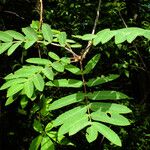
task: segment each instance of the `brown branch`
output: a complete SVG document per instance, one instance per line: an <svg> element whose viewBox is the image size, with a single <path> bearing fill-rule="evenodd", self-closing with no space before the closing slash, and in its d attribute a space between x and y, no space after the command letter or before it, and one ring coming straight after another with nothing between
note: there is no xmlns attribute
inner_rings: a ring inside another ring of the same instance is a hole
<svg viewBox="0 0 150 150"><path fill-rule="evenodd" d="M39 25L39 29L40 31L43 21L43 0L39 0L40 6L40 16Z"/></svg>
<svg viewBox="0 0 150 150"><path fill-rule="evenodd" d="M94 24L92 31L92 34L95 34L96 27L98 22L100 11L101 4L102 0L99 0L97 11L97 12ZM89 41L85 49L81 52L82 54L81 55L81 59L84 59L89 51L92 45L92 41Z"/></svg>

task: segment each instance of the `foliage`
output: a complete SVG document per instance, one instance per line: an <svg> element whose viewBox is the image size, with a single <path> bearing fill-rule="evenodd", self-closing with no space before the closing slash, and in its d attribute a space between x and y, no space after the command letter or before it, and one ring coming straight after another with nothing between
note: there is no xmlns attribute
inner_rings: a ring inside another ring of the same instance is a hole
<svg viewBox="0 0 150 150"><path fill-rule="evenodd" d="M101 44L105 44L114 38L116 44L120 44L126 41L129 43L133 42L138 36L142 36L150 40L150 32L149 30L133 27L114 30L106 29L100 31L95 34L75 35L72 37L75 39L68 39L66 32L62 32L57 30L51 29L50 25L43 23L40 31L39 28L39 21L33 21L30 27L22 28L22 33L12 30L4 31L0 31L0 54L7 52L8 56L14 53L19 46L21 46L26 50L33 47L35 45L39 45L45 47L51 45L58 47L64 52L66 49L66 54L62 57L56 54L55 50L48 51L46 58L42 58L39 51L39 58L28 58L26 61L26 65L5 77L6 82L2 85L0 89L3 90L7 89L7 100L5 104L6 106L19 99L22 109L26 108L29 103L35 102L39 104L32 107L38 106L32 109L34 114L38 113L44 117L50 117L48 124L37 118L34 119L33 128L40 134L34 138L30 145L30 150L37 150L40 146L42 150L50 149L53 150L55 149L56 144L65 145L74 145L67 139L66 132L71 136L84 129L86 140L90 143L96 140L99 134L101 134L111 142L118 146L122 145L119 137L111 128L108 124L120 126L125 126L130 125L129 120L122 115L132 112L129 108L122 104L118 104L121 99L130 99L128 96L120 92L113 90L95 90L98 86L117 79L120 76L116 74L111 74L104 76L94 76L94 78L88 78L85 80L86 76L91 75L100 59L100 54L95 54L86 64L83 68L82 62L83 60L82 55L77 55L74 51L74 49L80 51L83 46L84 41L92 41L93 47ZM46 93L53 88L75 88L75 90L70 90L69 94L65 94L56 99L52 96L46 97ZM67 78L61 77L60 74L66 74ZM80 63L80 66L72 64L73 62ZM82 41L79 43L75 41ZM74 56L69 56L71 54Z"/></svg>

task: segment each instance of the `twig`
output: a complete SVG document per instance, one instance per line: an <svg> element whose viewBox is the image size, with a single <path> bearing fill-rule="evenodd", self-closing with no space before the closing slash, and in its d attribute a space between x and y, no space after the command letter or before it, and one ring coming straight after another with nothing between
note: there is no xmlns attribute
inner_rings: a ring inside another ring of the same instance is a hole
<svg viewBox="0 0 150 150"><path fill-rule="evenodd" d="M119 15L125 27L127 28L127 25L123 17L122 16L121 12L119 11L118 10L119 14Z"/></svg>
<svg viewBox="0 0 150 150"><path fill-rule="evenodd" d="M92 31L92 34L94 34L96 29L97 24L99 17L101 4L102 0L99 0L97 11L97 12L94 24ZM92 41L89 41L86 47L82 52L81 59L84 59L89 51L92 45Z"/></svg>
<svg viewBox="0 0 150 150"><path fill-rule="evenodd" d="M136 51L139 57L139 59L140 59L142 64L144 68L143 70L147 70L147 67L143 59L138 50L136 45L134 45Z"/></svg>
<svg viewBox="0 0 150 150"><path fill-rule="evenodd" d="M22 17L15 12L11 11L3 11L4 13L8 13L14 15L19 18L23 20L26 18Z"/></svg>
<svg viewBox="0 0 150 150"><path fill-rule="evenodd" d="M50 44L58 47L62 47L72 54L74 57L80 57L80 56L76 54L76 53L72 51L72 49L65 47L64 47L60 45L55 43L52 43Z"/></svg>

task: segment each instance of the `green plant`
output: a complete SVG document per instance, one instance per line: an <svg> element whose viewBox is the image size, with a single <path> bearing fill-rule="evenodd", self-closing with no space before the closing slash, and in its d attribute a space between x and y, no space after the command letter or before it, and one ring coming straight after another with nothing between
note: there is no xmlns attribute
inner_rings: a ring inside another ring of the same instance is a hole
<svg viewBox="0 0 150 150"><path fill-rule="evenodd" d="M39 134L32 142L29 149L34 150L38 149L41 145L42 150L50 149L51 150L55 149L55 144L66 144L64 145L72 144L65 136L66 132L71 136L84 129L86 138L89 143L97 139L98 134L101 134L114 144L121 146L121 141L119 137L107 124L122 126L130 125L130 121L121 114L126 114L132 112L129 108L116 102L125 99L131 99L126 95L118 91L106 90L96 90L97 86L117 79L120 76L116 74L112 74L105 76L97 76L89 79L87 75L92 74L92 72L95 68L100 58L100 54L96 54L88 61L84 67L83 61L88 53L91 47L100 44L104 44L108 42L113 38L115 38L115 44L119 44L126 41L130 43L138 36L143 36L148 39L150 39L150 31L139 28L125 28L116 30L104 29L96 34L74 35L73 38L84 41L88 41L88 46L81 49L82 45L74 40L67 38L66 32L61 32L57 30L53 30L48 24L43 23L40 31L39 28L39 21L33 21L30 27L23 28L22 31L25 34L22 34L13 30L5 31L0 31L0 54L6 52L9 57L20 45L26 50L37 44L43 47L50 45L60 47L61 51L65 55L61 57L53 50L45 50L46 58L41 58L41 54L42 50L39 50L39 58L30 58L26 60L27 64L13 73L11 73L4 78L6 80L0 89L3 90L7 89L7 100L5 104L6 106L12 103L16 100L20 100L21 107L24 109L28 104L33 105L32 110L33 114L37 114L41 117L36 117L34 120L33 127L35 131L39 132ZM75 90L69 90L69 95L65 94L55 99L49 92L54 86L60 90L60 88L75 88ZM42 117L49 117L49 122L48 124L42 120ZM80 54L77 54L74 49L79 49ZM66 78L61 77L61 74L65 74ZM73 65L74 62L78 65ZM73 74L70 79L70 74ZM48 97L45 95L49 94Z"/></svg>

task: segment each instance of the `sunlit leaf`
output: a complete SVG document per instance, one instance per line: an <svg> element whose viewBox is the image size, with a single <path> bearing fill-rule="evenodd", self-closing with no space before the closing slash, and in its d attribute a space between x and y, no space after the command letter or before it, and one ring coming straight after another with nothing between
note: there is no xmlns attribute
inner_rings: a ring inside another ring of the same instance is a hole
<svg viewBox="0 0 150 150"><path fill-rule="evenodd" d="M14 44L9 48L7 53L9 57L20 45L21 45L22 41L20 41Z"/></svg>
<svg viewBox="0 0 150 150"><path fill-rule="evenodd" d="M82 72L85 74L87 74L94 69L94 68L98 62L100 58L100 55L98 54L96 54L87 64L85 67L85 70Z"/></svg>
<svg viewBox="0 0 150 150"><path fill-rule="evenodd" d="M86 105L85 107L81 106L77 106L79 107L76 107L72 109L65 112L57 117L53 122L53 126L55 127L60 125L66 122L66 124L69 120L71 122L76 119L85 115L86 113L87 109Z"/></svg>
<svg viewBox="0 0 150 150"><path fill-rule="evenodd" d="M61 32L58 36L58 41L60 44L60 45L64 47L66 43L67 36L65 32Z"/></svg>
<svg viewBox="0 0 150 150"><path fill-rule="evenodd" d="M110 112L112 112L122 114L131 113L132 112L131 109L130 110L127 106L119 104L112 103L108 103L107 101L107 103L101 102L93 102L95 103L91 103L91 110L94 111Z"/></svg>
<svg viewBox="0 0 150 150"><path fill-rule="evenodd" d="M27 36L27 39L29 39L33 41L37 41L38 39L37 33L36 33L34 29L30 27L25 27L27 28L22 28L22 32Z"/></svg>
<svg viewBox="0 0 150 150"><path fill-rule="evenodd" d="M42 71L46 77L50 80L53 80L54 78L54 74L52 70L52 68L46 67L42 70Z"/></svg>
<svg viewBox="0 0 150 150"><path fill-rule="evenodd" d="M28 98L31 98L33 94L34 90L33 82L31 80L27 80L27 82L25 82L24 87L24 91Z"/></svg>
<svg viewBox="0 0 150 150"><path fill-rule="evenodd" d="M55 150L54 144L53 143L49 137L48 136L44 136L42 139L41 146L41 150Z"/></svg>
<svg viewBox="0 0 150 150"><path fill-rule="evenodd" d="M55 61L57 62L53 62L51 65L55 70L59 72L63 72L64 70L64 65L63 67L62 63Z"/></svg>
<svg viewBox="0 0 150 150"><path fill-rule="evenodd" d="M22 83L26 81L28 79L22 78L16 78L18 79L13 79L5 82L1 87L0 90L2 90L6 89L15 84Z"/></svg>
<svg viewBox="0 0 150 150"><path fill-rule="evenodd" d="M37 90L42 91L44 90L44 83L45 85L43 78L40 74L35 74L33 78L32 79L33 82L35 87L36 87Z"/></svg>
<svg viewBox="0 0 150 150"><path fill-rule="evenodd" d="M57 80L54 80L53 82L53 86L60 87L69 87L78 88L82 86L82 81L73 79L61 79Z"/></svg>
<svg viewBox="0 0 150 150"><path fill-rule="evenodd" d="M44 65L50 65L51 63L52 62L47 59L41 58L30 58L26 60L26 62L35 64Z"/></svg>
<svg viewBox="0 0 150 150"><path fill-rule="evenodd" d="M98 131L93 127L95 126L91 126L87 128L86 131L86 138L89 143L90 143L96 140L98 136Z"/></svg>
<svg viewBox="0 0 150 150"><path fill-rule="evenodd" d="M119 76L120 75L111 74L113 75L105 76L107 77L103 76L91 79L86 83L88 87L90 87L105 83L112 81L118 78Z"/></svg>
<svg viewBox="0 0 150 150"><path fill-rule="evenodd" d="M53 52L49 52L48 54L52 59L56 60L60 60L60 57Z"/></svg>
<svg viewBox="0 0 150 150"><path fill-rule="evenodd" d="M98 91L91 93L87 93L87 97L92 100L117 100L124 99L128 99L130 98L126 95L120 92L114 91Z"/></svg>
<svg viewBox="0 0 150 150"><path fill-rule="evenodd" d="M11 47L13 43L11 42L7 43L0 43L0 54L4 53L8 48L9 50L9 47Z"/></svg>
<svg viewBox="0 0 150 150"><path fill-rule="evenodd" d="M0 41L7 42L12 42L13 38L8 34L2 31L0 31Z"/></svg>
<svg viewBox="0 0 150 150"><path fill-rule="evenodd" d="M7 97L13 96L13 95L17 93L23 89L23 84L16 84L12 85L8 90L7 93Z"/></svg>
<svg viewBox="0 0 150 150"><path fill-rule="evenodd" d="M38 150L38 148L39 148L43 137L41 136L43 135L40 135L38 136L32 140L32 141L30 145L29 150Z"/></svg>
<svg viewBox="0 0 150 150"><path fill-rule="evenodd" d="M12 96L8 98L5 103L5 106L7 106L14 102L15 100Z"/></svg>
<svg viewBox="0 0 150 150"><path fill-rule="evenodd" d="M82 92L78 93L77 93L66 96L54 101L51 105L50 103L49 110L54 110L68 105L82 101L84 98L84 93L80 93Z"/></svg>
<svg viewBox="0 0 150 150"><path fill-rule="evenodd" d="M15 39L18 40L22 41L25 40L25 37L20 33L16 31L12 30L8 30L4 32L6 33Z"/></svg>
<svg viewBox="0 0 150 150"><path fill-rule="evenodd" d="M130 121L129 123L128 119L121 115L117 113L113 112L106 111L106 112L101 111L98 111L91 113L91 117L93 120L100 121L111 124L121 126L125 126L130 125Z"/></svg>
<svg viewBox="0 0 150 150"><path fill-rule="evenodd" d="M114 144L119 145L117 146L122 146L121 141L118 135L112 130L108 127L102 124L97 122L93 122L92 125L93 127L94 125L94 128L106 138L111 142Z"/></svg>
<svg viewBox="0 0 150 150"><path fill-rule="evenodd" d="M43 25L42 23L42 32L45 40L47 40L50 44L52 42L53 38L53 34L51 28L48 24L44 23Z"/></svg>

